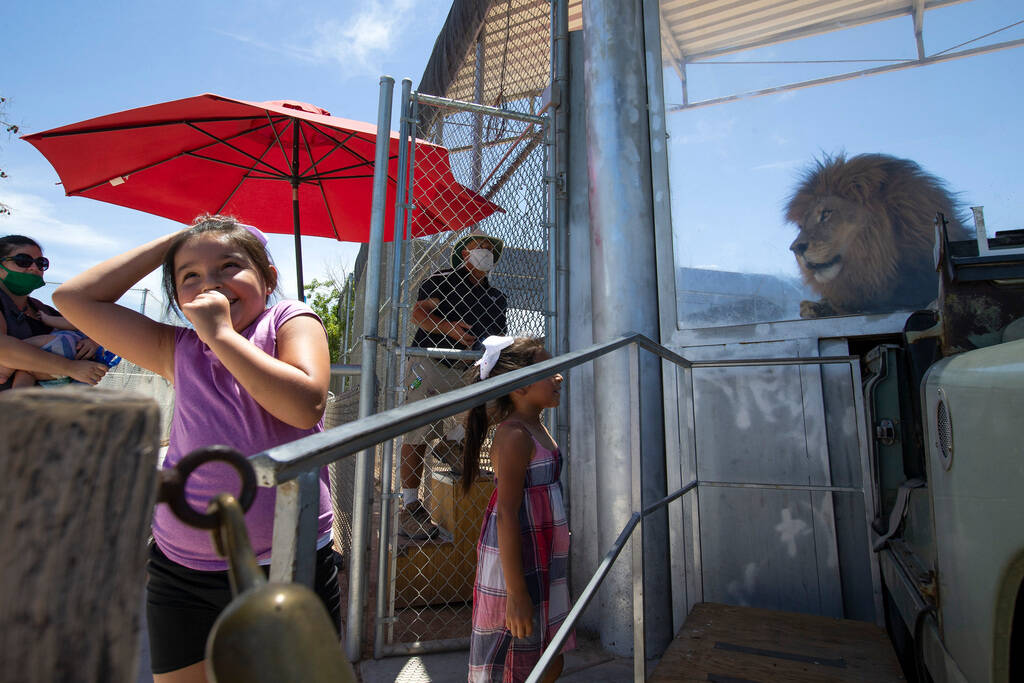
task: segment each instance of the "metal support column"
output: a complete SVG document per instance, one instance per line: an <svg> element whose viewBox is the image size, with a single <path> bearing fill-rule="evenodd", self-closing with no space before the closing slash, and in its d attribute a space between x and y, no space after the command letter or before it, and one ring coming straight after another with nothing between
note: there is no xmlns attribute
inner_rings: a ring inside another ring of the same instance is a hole
<svg viewBox="0 0 1024 683"><path fill-rule="evenodd" d="M368 252L361 357L359 417L363 418L375 412L377 339L379 318L380 278L386 205L386 189L394 79L383 75L380 80L380 89ZM347 613L346 652L350 661L359 661L362 640L364 608L366 604L366 574L368 568L373 480L374 448L370 448L358 454L355 474L352 531L353 540L349 582L349 600Z"/></svg>
<svg viewBox="0 0 1024 683"><path fill-rule="evenodd" d="M569 69L568 0L553 0L552 5L552 96L556 103L549 128L553 139L552 159L554 198L551 214L554 234L555 271L549 275L554 282L554 323L555 337L553 347L556 356L569 352L569 248L568 225L569 204L567 182L568 170L568 123L570 102L568 80ZM562 387L563 399L555 412L556 440L566 448L569 443L569 394L573 389L568 383Z"/></svg>
<svg viewBox="0 0 1024 683"><path fill-rule="evenodd" d="M583 6L584 75L591 232L591 268L594 341L601 342L631 331L660 339L650 146L642 6L641 0L588 0ZM597 461L597 523L600 548L611 545L623 523L630 517L631 476L629 425L631 411L621 392L630 382L628 360L619 353L595 362L595 394ZM641 417L642 486L645 505L665 496L664 428L660 363L655 357L640 358L642 412ZM613 568L601 598L601 639L606 650L628 655L633 641L632 586L629 568ZM643 525L644 585L661 590L670 585L666 549L668 541L665 517L653 517ZM648 601L644 620L649 656L659 656L671 639L671 598Z"/></svg>
<svg viewBox="0 0 1024 683"><path fill-rule="evenodd" d="M662 14L658 0L643 0L643 13L648 111L653 199L654 234L657 247L656 256L658 307L662 342L671 338L678 325L677 302L668 157L668 136L664 92L661 28ZM688 614L687 599L686 566L684 553L683 506L696 506L697 493L664 508L659 515L664 517L670 544L669 563L673 608L671 633L678 632ZM683 476L681 442L678 411L680 391L677 367L665 363L662 373L665 419L665 449L666 490L675 490L691 479ZM685 65L681 65L681 73L685 74Z"/></svg>

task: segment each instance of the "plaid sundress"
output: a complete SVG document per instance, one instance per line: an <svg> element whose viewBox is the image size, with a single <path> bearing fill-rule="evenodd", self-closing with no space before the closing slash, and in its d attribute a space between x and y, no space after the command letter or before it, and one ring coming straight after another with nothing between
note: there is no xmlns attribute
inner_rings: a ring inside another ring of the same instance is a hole
<svg viewBox="0 0 1024 683"><path fill-rule="evenodd" d="M516 639L505 627L506 603L506 586L499 556L496 508L498 493L496 488L491 497L485 514L477 549L477 568L474 592L468 679L470 683L511 683L525 680L567 615L570 605L567 577L569 534L560 482L561 456L557 448L553 452L542 446L534 436L535 451L526 471L522 504L519 511L523 565L527 588L534 604L533 634L528 638ZM575 648L575 633L566 640L562 652Z"/></svg>

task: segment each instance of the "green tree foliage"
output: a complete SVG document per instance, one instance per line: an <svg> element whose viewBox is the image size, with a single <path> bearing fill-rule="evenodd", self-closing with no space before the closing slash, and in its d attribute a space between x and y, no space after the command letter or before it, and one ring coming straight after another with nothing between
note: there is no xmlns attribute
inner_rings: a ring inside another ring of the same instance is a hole
<svg viewBox="0 0 1024 683"><path fill-rule="evenodd" d="M19 131L19 126L9 121L6 110L7 102L6 98L0 96L0 128L3 128L7 135L16 135ZM0 201L0 215L10 214L10 207ZM0 179L5 179L8 177L1 166L0 169Z"/></svg>
<svg viewBox="0 0 1024 683"><path fill-rule="evenodd" d="M355 308L354 283L351 277L339 278L332 277L324 280L315 279L304 286L306 301L323 321L327 330L332 364L341 362L341 346L345 336L346 323L352 319ZM350 337L349 344L353 342Z"/></svg>

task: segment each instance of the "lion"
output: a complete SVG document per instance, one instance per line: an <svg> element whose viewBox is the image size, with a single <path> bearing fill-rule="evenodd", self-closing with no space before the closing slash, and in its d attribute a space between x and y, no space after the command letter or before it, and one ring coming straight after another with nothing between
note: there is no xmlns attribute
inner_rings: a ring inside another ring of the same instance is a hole
<svg viewBox="0 0 1024 683"><path fill-rule="evenodd" d="M799 234L790 246L806 283L821 297L820 301L801 301L801 318L925 308L937 297L938 282L933 253L937 212L945 215L950 240L967 238L961 219L959 206L942 181L924 171L913 161L882 154L860 154L847 159L843 153L834 157L826 156L805 173L786 207L786 219L799 227Z"/></svg>

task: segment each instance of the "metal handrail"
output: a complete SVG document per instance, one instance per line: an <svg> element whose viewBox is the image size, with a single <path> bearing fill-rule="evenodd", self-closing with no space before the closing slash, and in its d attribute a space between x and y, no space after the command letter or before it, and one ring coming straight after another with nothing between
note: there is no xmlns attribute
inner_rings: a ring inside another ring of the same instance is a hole
<svg viewBox="0 0 1024 683"><path fill-rule="evenodd" d="M544 378L580 365L633 343L689 368L692 363L640 334L630 334L611 341L591 346L477 383L413 402L266 450L250 458L260 486L271 487L296 479L303 473L313 471L419 427L463 412L483 402L495 399Z"/></svg>
<svg viewBox="0 0 1024 683"><path fill-rule="evenodd" d="M599 588L627 542L643 518L667 505L700 485L696 479L671 494L645 508L642 512L633 512L629 520L624 526L611 548L605 555L592 577L569 612L552 640L548 645L525 683L536 683L540 679L552 660L559 652L573 627Z"/></svg>
<svg viewBox="0 0 1024 683"><path fill-rule="evenodd" d="M661 353L688 362L640 334L631 334L603 344L598 344L475 384L363 417L353 422L257 453L250 458L260 487L277 487L272 545L275 549L269 573L273 581L312 583L314 548L317 535L318 491L317 472L323 467L353 455L361 456L356 469L356 499L360 501L360 464L373 447L417 427L466 411L476 405L499 397L563 370L567 370L630 344L661 349ZM353 548L350 583L364 585L365 562L361 556L365 545L362 541ZM361 411L368 380L364 376L360 397ZM362 538L354 530L359 520L353 515L353 538ZM358 652L350 641L350 650Z"/></svg>
<svg viewBox="0 0 1024 683"><path fill-rule="evenodd" d="M719 486L739 488L771 488L781 490L852 493L864 493L862 488L812 485L751 484L710 481L694 479L668 496L644 508L642 512L633 512L615 541L600 563L589 581L564 619L562 624L527 678L525 683L536 683L542 676L554 657L559 653L569 634L599 588L627 542L641 522L643 518L658 510L691 491L703 486ZM643 660L643 653L639 653L639 658ZM639 610L643 610L643 605L639 605Z"/></svg>
<svg viewBox="0 0 1024 683"><path fill-rule="evenodd" d="M481 403L497 398L549 376L581 365L625 347L630 347L631 392L639 382L637 351L643 349L682 368L735 367L794 365L852 364L859 359L855 356L692 361L639 333L632 333L483 381L387 410L256 454L250 458L259 486L278 487L273 546L279 550L271 567L271 580L311 582L313 550L316 536L317 486L316 475L320 468L366 450L418 427L464 412ZM665 498L633 514L544 654L528 681L536 681L555 655L642 518L654 512L703 483L716 484L695 480ZM645 658L645 639L643 631L642 539L634 539L634 654L636 675L641 681ZM640 505L638 483L634 482L634 508ZM363 562L352 561L352 573L363 572ZM632 439L633 453L639 453L639 432ZM640 463L634 459L633 478L640 479ZM639 424L638 414L632 422Z"/></svg>
<svg viewBox="0 0 1024 683"><path fill-rule="evenodd" d="M261 487L276 486L296 478L303 473L315 470L419 427L463 412L483 402L495 399L546 377L576 367L621 348L633 344L683 368L847 364L858 358L854 356L799 358L775 358L705 361L691 361L641 334L632 333L608 342L600 343L477 383L413 402L266 450L250 458Z"/></svg>

